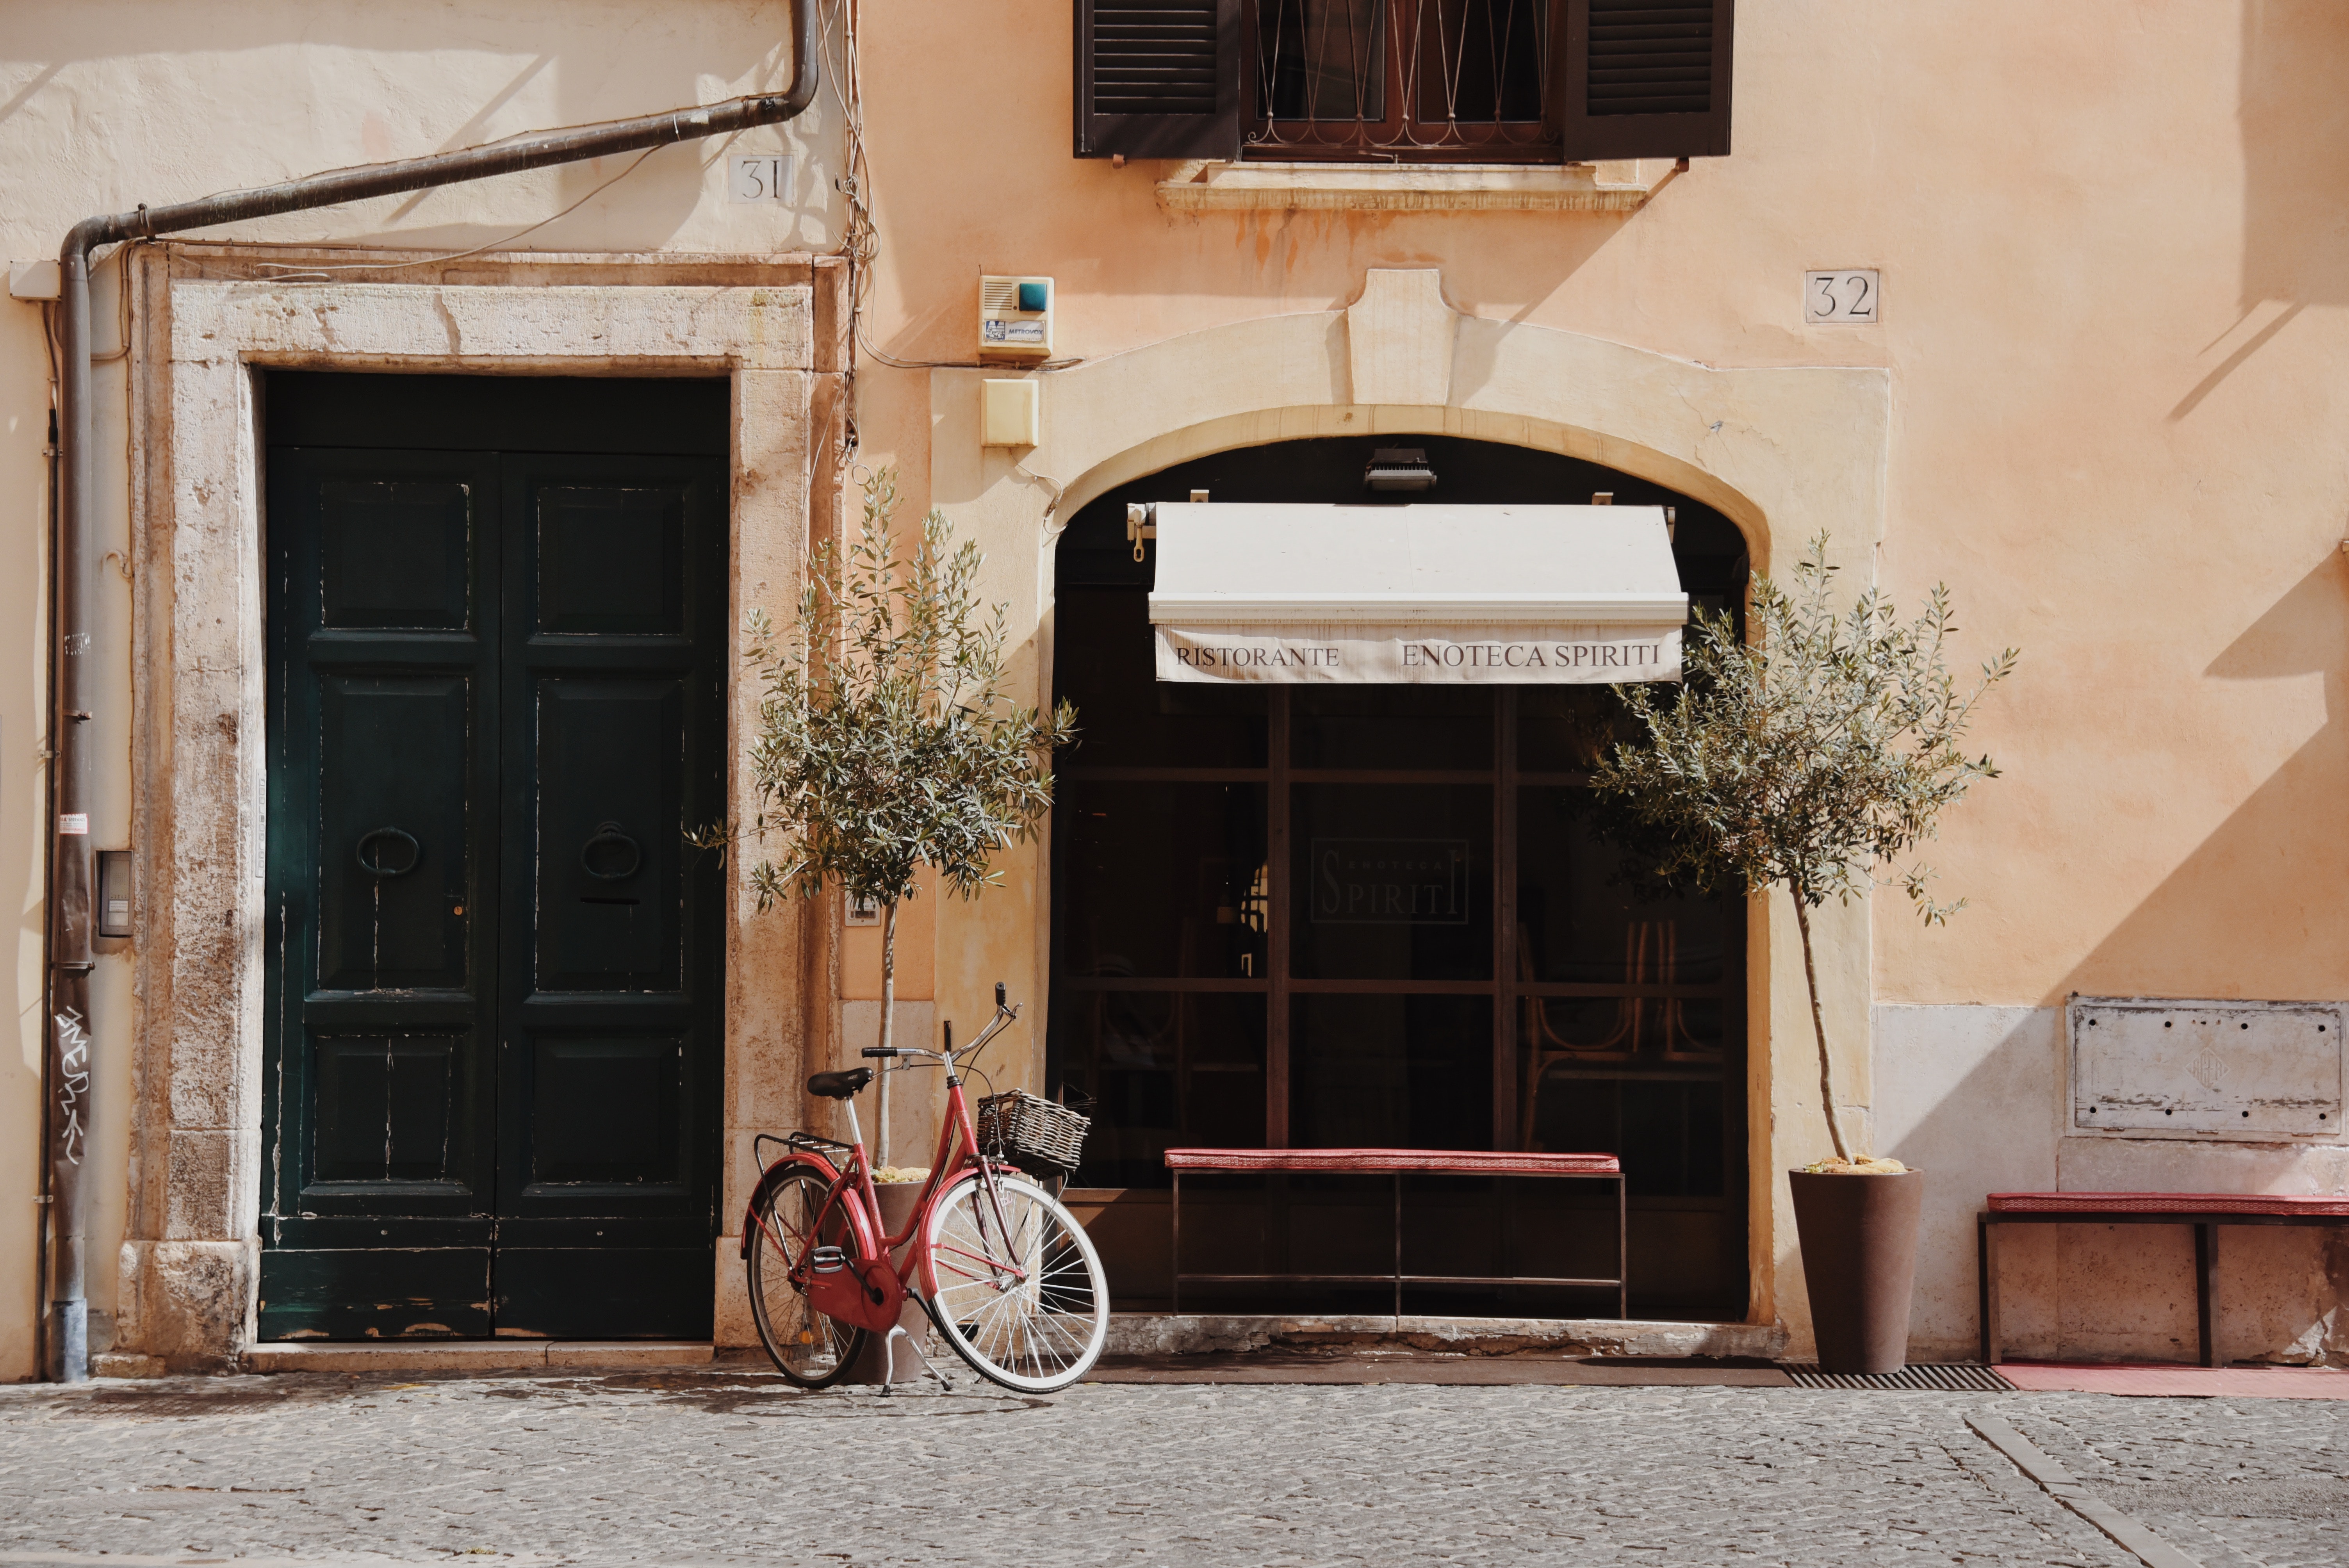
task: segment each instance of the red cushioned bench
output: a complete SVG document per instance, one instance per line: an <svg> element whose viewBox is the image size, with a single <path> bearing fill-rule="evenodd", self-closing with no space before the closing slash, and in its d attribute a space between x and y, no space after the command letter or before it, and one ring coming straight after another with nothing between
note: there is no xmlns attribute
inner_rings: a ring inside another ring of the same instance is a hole
<svg viewBox="0 0 2349 1568"><path fill-rule="evenodd" d="M2222 1225L2337 1225L2349 1223L2349 1198L2261 1194L2122 1192L2002 1192L1988 1194L1986 1210L1978 1216L1978 1254L1982 1359L1988 1365L2002 1361L1997 1227L2013 1223L2103 1223L2178 1224L2194 1226L2197 1261L2199 1361L2207 1367L2228 1364L2219 1354L2220 1305L2218 1230Z"/></svg>
<svg viewBox="0 0 2349 1568"><path fill-rule="evenodd" d="M1165 1164L1173 1173L1173 1310L1179 1312L1182 1283L1238 1283L1393 1284L1396 1315L1400 1316L1403 1284L1415 1284L1612 1288L1618 1293L1619 1317L1628 1316L1628 1233L1624 1178L1617 1157L1604 1154L1439 1150L1400 1149L1175 1149L1165 1151ZM1618 1276L1609 1279L1510 1275L1485 1276L1406 1274L1402 1269L1402 1177L1408 1174L1465 1176L1522 1176L1611 1181L1616 1186L1618 1212ZM1395 1264L1391 1274L1185 1274L1180 1270L1180 1222L1183 1175L1185 1171L1217 1173L1302 1173L1391 1176L1393 1181Z"/></svg>

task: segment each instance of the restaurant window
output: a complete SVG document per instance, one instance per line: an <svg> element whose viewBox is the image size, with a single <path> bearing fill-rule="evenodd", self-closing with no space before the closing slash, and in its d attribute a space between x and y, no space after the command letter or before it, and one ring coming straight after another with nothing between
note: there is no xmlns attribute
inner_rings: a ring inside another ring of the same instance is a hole
<svg viewBox="0 0 2349 1568"><path fill-rule="evenodd" d="M1053 643L1056 695L1077 706L1081 741L1057 760L1048 1071L1054 1091L1095 1117L1076 1184L1099 1191L1165 1188L1168 1147L1362 1146L1616 1152L1625 1162L1633 1208L1634 1297L1648 1311L1742 1312L1744 1286L1743 905L1662 895L1619 880L1620 856L1594 833L1588 770L1626 729L1619 702L1607 686L1223 686L1158 681L1146 604L1155 557L1136 563L1123 528L1126 504L1208 491L1215 501L1359 500L1367 444L1333 438L1224 453L1123 486L1081 511L1058 546ZM1441 437L1423 438L1450 503L1578 503L1605 490L1620 504L1675 507L1674 557L1685 592L1709 608L1742 603L1745 560L1736 528L1708 508L1628 476L1557 455Z"/></svg>
<svg viewBox="0 0 2349 1568"><path fill-rule="evenodd" d="M1078 155L1375 162L1552 163L1580 159L1719 156L1728 153L1734 0L1079 0L1076 95Z"/></svg>

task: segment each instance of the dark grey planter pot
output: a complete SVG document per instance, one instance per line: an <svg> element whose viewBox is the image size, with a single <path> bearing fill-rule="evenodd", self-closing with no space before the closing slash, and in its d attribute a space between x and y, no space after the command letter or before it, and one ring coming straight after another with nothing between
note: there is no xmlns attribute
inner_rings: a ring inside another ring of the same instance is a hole
<svg viewBox="0 0 2349 1568"><path fill-rule="evenodd" d="M1920 1222L1924 1173L1913 1171L1896 1175L1847 1175L1794 1171L1789 1177L1821 1370L1838 1373L1894 1373L1904 1368Z"/></svg>

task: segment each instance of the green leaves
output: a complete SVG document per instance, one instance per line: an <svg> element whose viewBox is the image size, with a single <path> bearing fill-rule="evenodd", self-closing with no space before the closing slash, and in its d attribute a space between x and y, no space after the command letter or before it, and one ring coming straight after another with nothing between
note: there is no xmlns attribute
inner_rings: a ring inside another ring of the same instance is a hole
<svg viewBox="0 0 2349 1568"><path fill-rule="evenodd" d="M918 868L928 864L966 898L996 881L988 865L996 850L1030 836L1051 802L1050 753L1074 738L1074 710L1065 704L1049 714L1014 705L1003 688L1006 605L982 611L977 589L982 556L974 543L954 544L950 522L931 511L909 556L899 557L889 524L899 500L893 469L866 481L862 528L843 552L826 543L816 550L792 627L780 634L762 613L752 614L750 662L765 686L751 757L761 809L750 834L789 834L790 853L758 864L750 875L763 908L789 891L813 897L828 882L885 904L911 895ZM735 836L719 832L697 841L719 842Z"/></svg>
<svg viewBox="0 0 2349 1568"><path fill-rule="evenodd" d="M1957 746L1976 701L2013 669L2018 651L2009 647L1982 666L1979 681L1961 695L1942 659L1953 622L1946 590L1937 586L1918 620L1902 624L1891 603L1872 589L1839 616L1829 601L1832 577L1823 532L1795 566L1791 594L1765 577L1754 579L1751 597L1752 638L1741 642L1732 615L1700 614L1684 655L1683 684L1665 698L1646 684L1614 688L1646 730L1644 744L1621 744L1592 774L1601 831L1623 847L1636 873L1714 895L1748 895L1783 882L1795 898L1820 1068L1822 1108L1837 1156L1850 1159L1836 1100L1809 913L1831 896L1846 902L1874 886L1877 872L1936 833L1939 813L1996 769L1989 756L1968 757ZM1913 865L1896 877L1929 923L1940 923L1963 904L1937 905L1925 894L1930 869Z"/></svg>
<svg viewBox="0 0 2349 1568"><path fill-rule="evenodd" d="M1989 756L1968 757L1958 747L1976 700L2013 670L2018 655L2011 647L1983 665L1978 681L1961 693L1944 665L1944 645L1954 626L1947 591L1937 587L1919 618L1904 624L1891 603L1873 589L1839 614L1829 601L1833 577L1822 533L1795 567L1791 593L1762 577L1752 587L1752 639L1740 641L1732 616L1700 613L1685 655L1684 684L1664 696L1649 685L1616 688L1646 732L1645 744L1619 746L1593 776L1609 832L1650 873L1715 894L1747 894L1781 882L1808 907L1866 892L1877 873L1936 832L1939 813L1997 769ZM1963 905L1937 905L1924 893L1930 869L1915 866L1894 877L1933 924Z"/></svg>

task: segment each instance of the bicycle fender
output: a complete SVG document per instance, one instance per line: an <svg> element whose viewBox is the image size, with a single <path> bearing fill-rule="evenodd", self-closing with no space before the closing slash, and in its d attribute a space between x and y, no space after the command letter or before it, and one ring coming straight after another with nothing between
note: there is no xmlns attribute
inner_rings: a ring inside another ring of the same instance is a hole
<svg viewBox="0 0 2349 1568"><path fill-rule="evenodd" d="M740 1232L740 1258L746 1262L750 1257L751 1243L759 1227L758 1205L770 1182L791 1167L806 1166L816 1171L828 1185L838 1179L839 1171L827 1159L810 1151L796 1151L778 1158L762 1174L747 1201Z"/></svg>

